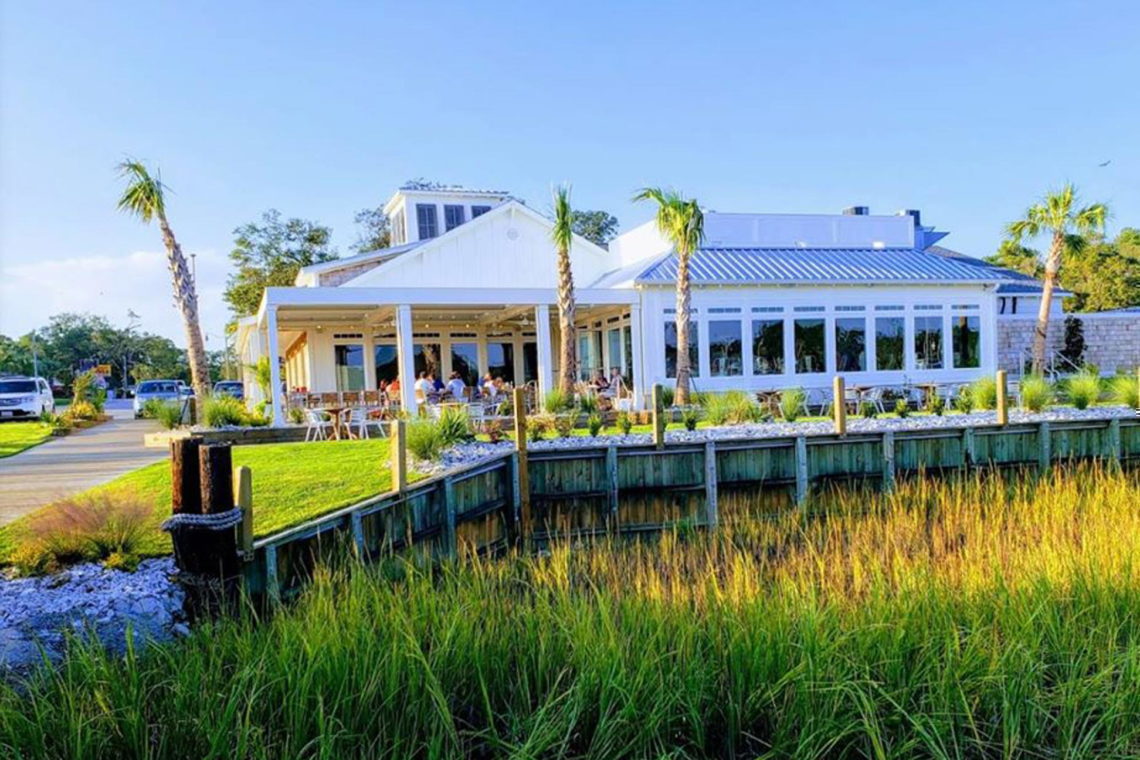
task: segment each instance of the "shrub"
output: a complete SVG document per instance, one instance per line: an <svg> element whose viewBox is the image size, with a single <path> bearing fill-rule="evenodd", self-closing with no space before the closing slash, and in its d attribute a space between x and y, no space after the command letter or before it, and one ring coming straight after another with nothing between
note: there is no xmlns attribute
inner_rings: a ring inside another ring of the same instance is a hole
<svg viewBox="0 0 1140 760"><path fill-rule="evenodd" d="M867 401L863 401L861 407L861 416L866 419L875 419L878 415L878 410L874 403Z"/></svg>
<svg viewBox="0 0 1140 760"><path fill-rule="evenodd" d="M560 414L554 416L553 421L553 428L560 437L568 437L572 435L577 418L577 412Z"/></svg>
<svg viewBox="0 0 1140 760"><path fill-rule="evenodd" d="M909 404L906 398L899 398L896 402L894 411L900 419L904 419L908 417L910 411Z"/></svg>
<svg viewBox="0 0 1140 760"><path fill-rule="evenodd" d="M208 427L215 428L244 425L249 415L243 403L234 397L226 395L209 397L204 403L203 418Z"/></svg>
<svg viewBox="0 0 1140 760"><path fill-rule="evenodd" d="M104 388L95 388L90 394L89 401L95 408L100 415L104 410L107 397L107 390Z"/></svg>
<svg viewBox="0 0 1140 760"><path fill-rule="evenodd" d="M445 446L442 433L440 427L435 421L427 419L418 419L408 422L406 429L406 438L407 448L416 460L425 462L438 461Z"/></svg>
<svg viewBox="0 0 1140 760"><path fill-rule="evenodd" d="M933 414L937 416L941 416L945 409L945 400L936 390L932 390L925 398L925 410L929 413Z"/></svg>
<svg viewBox="0 0 1140 760"><path fill-rule="evenodd" d="M159 421L165 429L172 430L180 426L182 422L183 414L182 404L179 402L165 402L157 400L147 401L146 406L151 409L151 416Z"/></svg>
<svg viewBox="0 0 1140 760"><path fill-rule="evenodd" d="M734 390L719 394L704 394L702 398L707 418L710 423L715 425L730 424L741 424L758 421L761 415L761 410L749 394L743 391Z"/></svg>
<svg viewBox="0 0 1140 760"><path fill-rule="evenodd" d="M779 406L782 417L788 422L795 422L798 418L803 409L805 397L805 394L802 388L790 388L780 392Z"/></svg>
<svg viewBox="0 0 1140 760"><path fill-rule="evenodd" d="M953 404L956 411L965 414L972 412L974 407L974 400L971 386L965 386L960 388L954 399Z"/></svg>
<svg viewBox="0 0 1140 760"><path fill-rule="evenodd" d="M469 418L464 407L452 405L442 407L438 423L442 442L445 447L468 441L473 438Z"/></svg>
<svg viewBox="0 0 1140 760"><path fill-rule="evenodd" d="M623 435L629 435L633 425L632 419L629 413L624 410L617 415L615 424Z"/></svg>
<svg viewBox="0 0 1140 760"><path fill-rule="evenodd" d="M1136 374L1121 374L1113 377L1109 382L1109 395L1114 402L1134 409L1140 406L1140 385Z"/></svg>
<svg viewBox="0 0 1140 760"><path fill-rule="evenodd" d="M1037 412L1044 411L1053 401L1054 397L1052 385L1043 377L1038 375L1029 375L1022 378L1019 384L1019 393L1022 408L1029 411Z"/></svg>
<svg viewBox="0 0 1140 760"><path fill-rule="evenodd" d="M127 567L133 560L150 528L151 505L131 493L102 493L79 499L68 499L57 503L31 517L26 528L26 538L11 559L23 572L31 573L56 570L66 565L89 560L107 560L117 555L116 566Z"/></svg>
<svg viewBox="0 0 1140 760"><path fill-rule="evenodd" d="M271 421L269 417L261 413L249 413L244 420L244 425L251 427L264 427L269 425Z"/></svg>
<svg viewBox="0 0 1140 760"><path fill-rule="evenodd" d="M94 370L89 370L76 376L73 381L72 388L72 400L73 404L81 401L90 401L94 378Z"/></svg>
<svg viewBox="0 0 1140 760"><path fill-rule="evenodd" d="M603 418L597 413L593 413L588 418L587 423L587 427L590 437L597 437L604 427Z"/></svg>
<svg viewBox="0 0 1140 760"><path fill-rule="evenodd" d="M94 404L88 401L83 400L79 401L74 401L67 409L66 414L73 420L82 420L87 421L96 420L99 416L98 410Z"/></svg>
<svg viewBox="0 0 1140 760"><path fill-rule="evenodd" d="M555 388L549 391L545 396L543 409L550 414L557 414L572 408L572 401L571 397L560 389Z"/></svg>
<svg viewBox="0 0 1140 760"><path fill-rule="evenodd" d="M1096 403L1099 399L1101 391L1101 380L1098 374L1085 368L1076 374L1068 378L1065 384L1066 395L1075 408L1083 410Z"/></svg>
<svg viewBox="0 0 1140 760"><path fill-rule="evenodd" d="M675 395L675 387L666 385L662 389L662 406L667 409L674 405Z"/></svg>
<svg viewBox="0 0 1140 760"><path fill-rule="evenodd" d="M496 419L485 422L484 430L488 437L491 443L498 443L506 439L507 436L501 421Z"/></svg>
<svg viewBox="0 0 1140 760"><path fill-rule="evenodd" d="M585 393L578 396L578 409L583 413L589 415L593 414L599 411L599 402L596 395L589 393Z"/></svg>
<svg viewBox="0 0 1140 760"><path fill-rule="evenodd" d="M979 378L968 386L968 391L974 407L979 409L986 410L996 409L997 403L997 388L996 379L992 376L987 375Z"/></svg>
<svg viewBox="0 0 1140 760"><path fill-rule="evenodd" d="M694 431L698 424L701 415L699 406L688 406L681 411L680 418L682 423L686 430L690 431Z"/></svg>
<svg viewBox="0 0 1140 760"><path fill-rule="evenodd" d="M548 415L535 415L527 419L527 436L530 441L534 442L541 441L544 437L552 428L552 418Z"/></svg>
<svg viewBox="0 0 1140 760"><path fill-rule="evenodd" d="M305 411L302 407L289 407L287 414L287 417L290 422L294 424L304 424L305 420Z"/></svg>

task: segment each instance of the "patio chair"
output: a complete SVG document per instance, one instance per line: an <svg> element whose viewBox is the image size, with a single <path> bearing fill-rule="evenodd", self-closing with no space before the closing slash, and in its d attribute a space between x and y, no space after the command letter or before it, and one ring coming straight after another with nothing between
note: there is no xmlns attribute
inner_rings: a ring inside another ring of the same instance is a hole
<svg viewBox="0 0 1140 760"><path fill-rule="evenodd" d="M887 387L881 386L875 386L865 394L865 400L873 405L876 410L880 413L886 413L884 400Z"/></svg>
<svg viewBox="0 0 1140 760"><path fill-rule="evenodd" d="M328 432L331 428L332 424L321 411L314 409L305 409L306 432L305 439L306 442L328 440Z"/></svg>
<svg viewBox="0 0 1140 760"><path fill-rule="evenodd" d="M810 416L812 407L817 408L819 416L828 416L831 412L832 400L831 395L827 390L820 388L810 388L805 390L803 405L803 411L805 415Z"/></svg>
<svg viewBox="0 0 1140 760"><path fill-rule="evenodd" d="M357 406L345 410L342 414L342 423L350 439L368 439L370 436L368 427L371 422L367 410L362 407Z"/></svg>

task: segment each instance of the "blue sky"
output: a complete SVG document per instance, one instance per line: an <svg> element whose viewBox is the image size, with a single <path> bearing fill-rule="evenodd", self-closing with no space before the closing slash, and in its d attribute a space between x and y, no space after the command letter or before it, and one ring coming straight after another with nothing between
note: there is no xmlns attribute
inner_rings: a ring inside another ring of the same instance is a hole
<svg viewBox="0 0 1140 760"><path fill-rule="evenodd" d="M1111 203L1114 227L1140 224L1140 103L1135 96L1140 64L1140 5L1133 3L958 2L948 3L319 3L28 3L4 0L0 47L0 332L19 335L65 309L95 311L123 324L128 307L142 315L144 328L181 340L157 233L117 213L114 164L128 153L154 163L173 190L168 213L184 248L197 256L207 332L219 337L227 314L220 298L233 229L271 207L330 225L342 254L355 237L353 212L382 202L397 185L412 176L510 190L545 211L551 182L572 180L576 207L609 209L626 229L650 217L650 209L629 203L632 190L644 184L672 185L720 211L827 212L860 202L879 212L920 207L925 221L952 232L945 244L976 256L992 252L1006 223L1049 187L1074 180L1086 198Z"/></svg>

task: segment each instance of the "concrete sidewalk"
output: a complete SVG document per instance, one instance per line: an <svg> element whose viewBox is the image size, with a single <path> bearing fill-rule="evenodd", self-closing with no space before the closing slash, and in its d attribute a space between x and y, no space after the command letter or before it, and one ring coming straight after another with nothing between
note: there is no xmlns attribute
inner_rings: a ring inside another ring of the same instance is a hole
<svg viewBox="0 0 1140 760"><path fill-rule="evenodd" d="M0 459L0 525L6 524L44 505L108 481L124 473L162 459L166 456L165 449L144 448L143 435L159 428L153 420L134 420L129 408L107 409L114 419L95 427L52 440L11 457Z"/></svg>

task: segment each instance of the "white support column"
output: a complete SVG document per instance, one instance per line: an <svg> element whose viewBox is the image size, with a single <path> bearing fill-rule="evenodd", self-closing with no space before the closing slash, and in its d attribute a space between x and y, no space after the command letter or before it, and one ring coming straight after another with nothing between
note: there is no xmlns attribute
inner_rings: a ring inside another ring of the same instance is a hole
<svg viewBox="0 0 1140 760"><path fill-rule="evenodd" d="M411 306L406 304L396 306L395 319L399 377L402 407L408 414L414 416L417 411L414 385L415 381L414 360L414 345Z"/></svg>
<svg viewBox="0 0 1140 760"><path fill-rule="evenodd" d="M543 304L535 307L538 390L540 399L544 398L553 388L553 361L550 316L550 310L548 305Z"/></svg>
<svg viewBox="0 0 1140 760"><path fill-rule="evenodd" d="M281 403L281 383L280 354L276 306L267 306L266 313L266 326L268 349L268 358L270 366L270 405L272 412L272 425L277 428L285 425L285 418Z"/></svg>
<svg viewBox="0 0 1140 760"><path fill-rule="evenodd" d="M645 365L643 360L644 350L642 339L642 310L640 304L631 304L630 309L630 337L632 353L632 388L634 408L638 410L642 409L644 404L643 396L645 391Z"/></svg>
<svg viewBox="0 0 1140 760"><path fill-rule="evenodd" d="M372 326L366 323L363 326L363 360L364 388L367 390L377 390L377 379L376 375L374 342Z"/></svg>
<svg viewBox="0 0 1140 760"><path fill-rule="evenodd" d="M871 372L877 371L877 345L876 316L872 311L866 314L865 325L865 349L866 371Z"/></svg>

